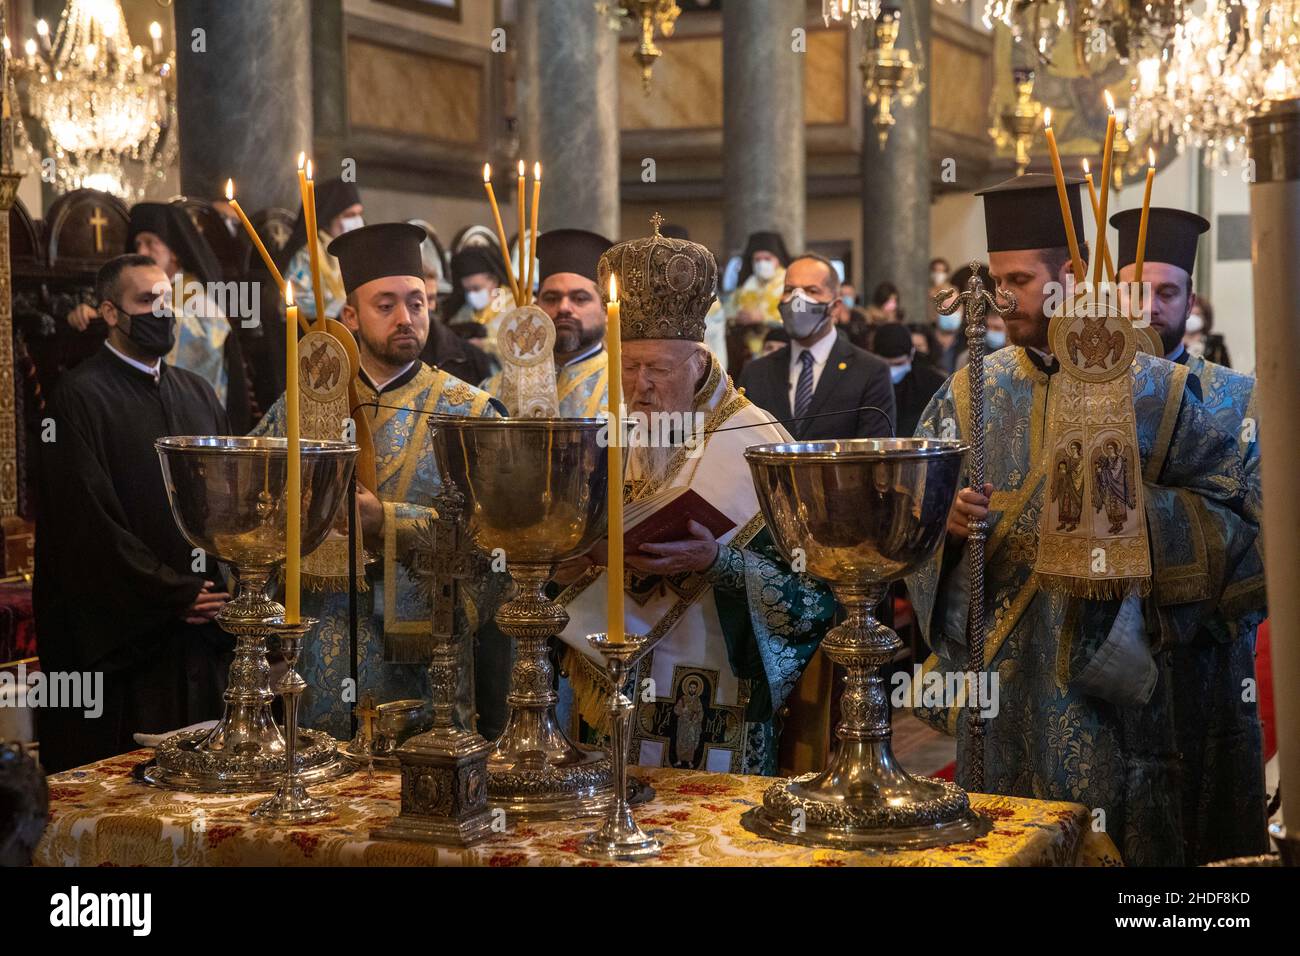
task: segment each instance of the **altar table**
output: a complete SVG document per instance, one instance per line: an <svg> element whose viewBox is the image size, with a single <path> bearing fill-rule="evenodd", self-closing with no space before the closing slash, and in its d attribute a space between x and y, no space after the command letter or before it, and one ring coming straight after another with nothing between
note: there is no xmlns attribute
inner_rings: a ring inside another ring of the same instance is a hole
<svg viewBox="0 0 1300 956"><path fill-rule="evenodd" d="M400 812L399 775L393 771L358 772L311 788L314 795L334 798L338 816L323 821L280 827L253 822L248 812L267 795L205 795L166 791L138 782L133 771L152 754L143 749L49 777L51 819L36 854L37 865L130 866L340 865L539 866L597 865L576 853L581 840L598 825L598 818L515 825L471 849L442 848L420 843L370 840L369 833ZM634 809L639 824L664 842L663 855L645 866L933 866L1118 865L1119 853L1105 834L1092 831L1088 809L1079 804L972 794L973 808L993 819L995 828L983 839L927 850L866 852L789 846L759 838L741 827L740 814L759 803L770 778L666 769L636 768L635 772L655 788L655 799Z"/></svg>

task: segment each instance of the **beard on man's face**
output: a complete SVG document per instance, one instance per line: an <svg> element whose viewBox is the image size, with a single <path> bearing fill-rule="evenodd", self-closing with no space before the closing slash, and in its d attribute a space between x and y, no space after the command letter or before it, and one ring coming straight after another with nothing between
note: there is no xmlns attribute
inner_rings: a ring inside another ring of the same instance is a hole
<svg viewBox="0 0 1300 956"><path fill-rule="evenodd" d="M413 327L403 327L392 331L386 337L380 338L371 335L362 324L360 328L360 336L367 349L375 358L388 365L395 366L408 364L420 357L427 335L422 335Z"/></svg>
<svg viewBox="0 0 1300 956"><path fill-rule="evenodd" d="M561 312L554 320L556 335L553 349L556 353L569 354L581 351L596 343L601 338L601 331L595 328L587 329L577 317L569 313Z"/></svg>
<svg viewBox="0 0 1300 956"><path fill-rule="evenodd" d="M1022 299L1018 297L1016 309L1006 315L1005 320L1008 338L1012 345L1042 349L1047 348L1049 319L1044 310L1045 299L1041 300L1034 311L1030 311L1021 306Z"/></svg>

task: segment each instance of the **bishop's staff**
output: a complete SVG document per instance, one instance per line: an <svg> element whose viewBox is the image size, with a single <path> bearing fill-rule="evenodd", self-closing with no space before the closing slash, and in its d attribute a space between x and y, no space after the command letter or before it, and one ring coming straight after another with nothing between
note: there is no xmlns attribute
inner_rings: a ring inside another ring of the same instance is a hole
<svg viewBox="0 0 1300 956"><path fill-rule="evenodd" d="M984 389L983 365L986 333L985 317L989 309L1002 316L1016 309L1014 294L995 286L993 293L985 290L980 275L980 264L973 262L969 266L971 273L963 291L952 288L942 290L933 297L941 313L950 313L959 305L964 308L967 324L969 402L970 410L969 442L971 447L969 483L982 494L985 481ZM978 690L978 676L984 668L984 650L986 631L984 617L984 580L987 519L968 520L968 584L969 598L967 623L968 671L967 704L968 738L971 756L968 789L981 792L984 785L984 722Z"/></svg>

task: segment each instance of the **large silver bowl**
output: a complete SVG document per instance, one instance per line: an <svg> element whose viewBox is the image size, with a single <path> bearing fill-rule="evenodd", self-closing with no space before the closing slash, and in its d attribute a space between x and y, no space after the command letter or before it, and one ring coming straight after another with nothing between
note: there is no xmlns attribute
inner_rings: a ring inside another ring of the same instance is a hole
<svg viewBox="0 0 1300 956"><path fill-rule="evenodd" d="M434 448L441 476L454 482L466 501L468 533L482 550L504 549L510 564L555 564L584 553L605 534L606 511L607 451L603 438L605 423L597 419L500 419L434 417Z"/></svg>
<svg viewBox="0 0 1300 956"><path fill-rule="evenodd" d="M149 782L172 789L212 792L243 792L273 789L285 771L285 740L272 718L267 649L270 622L282 617L285 608L266 595L271 576L286 554L286 512L284 507L288 457L286 439L233 436L175 436L155 441L172 512L183 537L214 560L231 565L237 591L215 619L237 639L221 720L212 730L176 735L161 743L145 776ZM302 440L300 444L303 555L312 552L324 541L346 497L358 448L349 443ZM346 770L338 758L334 741L326 734L303 730L296 760L306 783L328 778ZM212 564L206 572L215 581L218 569Z"/></svg>
<svg viewBox="0 0 1300 956"><path fill-rule="evenodd" d="M178 436L155 441L174 518L185 539L218 560L238 567L241 572L271 567L284 560L286 514L283 507L287 470L287 441L281 438L218 436ZM300 447L302 502L301 534L302 554L309 554L322 543L333 524L346 494L358 446L342 442L301 440Z"/></svg>
<svg viewBox="0 0 1300 956"><path fill-rule="evenodd" d="M968 840L987 832L989 822L971 812L967 795L951 783L908 775L891 753L890 705L880 671L902 646L896 634L874 618L874 610L890 583L918 569L939 547L959 487L967 446L955 441L898 438L759 445L745 451L766 523L779 549L792 564L827 582L844 608L846 620L828 633L821 649L846 671L836 749L828 769L768 788L762 806L744 815L745 826L771 839L822 846L921 847Z"/></svg>
<svg viewBox="0 0 1300 956"><path fill-rule="evenodd" d="M934 553L943 535L948 514L958 489L966 446L954 441L905 438L873 439L751 445L745 454L768 528L787 560L800 548L809 573L833 585L852 586L866 582L887 583L912 573Z"/></svg>
<svg viewBox="0 0 1300 956"><path fill-rule="evenodd" d="M519 587L518 595L498 609L495 622L516 642L515 662L511 672L507 723L488 760L490 801L518 819L556 819L594 814L603 811L612 798L613 770L603 753L576 745L566 737L556 717L553 672L547 653L547 639L568 625L567 612L543 591L558 563L582 554L606 533L607 471L606 422L595 419L494 419L435 416L432 422L434 448L441 476L454 484L464 498L468 534L479 549L504 556L508 572Z"/></svg>

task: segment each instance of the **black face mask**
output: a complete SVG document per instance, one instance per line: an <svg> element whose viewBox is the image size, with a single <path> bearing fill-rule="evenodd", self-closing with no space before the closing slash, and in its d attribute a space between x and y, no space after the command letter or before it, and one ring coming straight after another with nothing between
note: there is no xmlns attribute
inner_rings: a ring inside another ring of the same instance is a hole
<svg viewBox="0 0 1300 956"><path fill-rule="evenodd" d="M115 302L112 303L119 313L129 319L128 338L146 354L157 357L165 356L173 347L175 340L175 323L173 310L169 309L157 313L151 311L134 314L128 312Z"/></svg>

